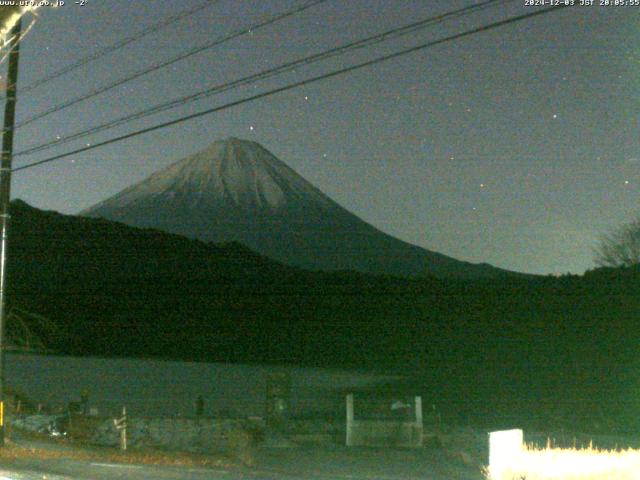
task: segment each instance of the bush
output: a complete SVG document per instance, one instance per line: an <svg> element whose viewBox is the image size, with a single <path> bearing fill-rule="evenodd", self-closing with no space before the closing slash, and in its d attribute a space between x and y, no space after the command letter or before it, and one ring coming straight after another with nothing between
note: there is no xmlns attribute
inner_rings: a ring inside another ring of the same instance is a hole
<svg viewBox="0 0 640 480"><path fill-rule="evenodd" d="M255 432L252 432L242 427L238 426L233 428L227 432L227 437L230 455L239 460L244 464L248 466L254 466L255 464L254 448L256 443Z"/></svg>

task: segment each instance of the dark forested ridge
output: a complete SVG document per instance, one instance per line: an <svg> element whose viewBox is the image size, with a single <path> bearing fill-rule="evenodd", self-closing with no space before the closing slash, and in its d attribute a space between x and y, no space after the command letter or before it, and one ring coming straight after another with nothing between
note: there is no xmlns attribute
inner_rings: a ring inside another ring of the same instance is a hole
<svg viewBox="0 0 640 480"><path fill-rule="evenodd" d="M10 245L10 304L50 318L60 327L56 336L44 339L52 349L71 355L144 356L203 361L258 362L368 368L398 371L411 375L427 400L447 405L451 412L508 423L514 414L521 421L580 421L631 426L640 402L640 269L597 270L581 276L504 278L470 280L408 279L346 272L319 273L288 267L260 256L238 244L214 245L148 229L137 229L109 221L43 212L18 201L13 203Z"/></svg>

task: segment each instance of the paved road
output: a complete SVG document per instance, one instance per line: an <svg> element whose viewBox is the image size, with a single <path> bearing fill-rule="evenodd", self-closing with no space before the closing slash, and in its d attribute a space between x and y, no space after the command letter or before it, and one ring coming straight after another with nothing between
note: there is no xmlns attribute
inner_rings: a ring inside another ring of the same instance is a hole
<svg viewBox="0 0 640 480"><path fill-rule="evenodd" d="M280 473L269 472L196 468L182 467L154 467L138 465L127 465L107 463L87 462L63 459L39 461L30 460L26 461L20 460L9 468L0 468L0 480L118 480L122 479L137 480L278 480L290 480L303 478L298 476L292 476Z"/></svg>
<svg viewBox="0 0 640 480"><path fill-rule="evenodd" d="M259 448L252 452L258 468L254 470L238 467L177 467L121 464L71 459L62 457L45 459L23 457L12 463L0 464L0 480L117 480L121 479L144 480L301 480L485 480L478 467L461 461L444 449L428 448L415 450L373 449L349 449L337 446L302 446L295 448ZM20 438L18 444L26 448L52 449L57 451L74 450L72 445L37 442ZM466 438L462 444L472 444L472 439Z"/></svg>
<svg viewBox="0 0 640 480"><path fill-rule="evenodd" d="M363 472L355 465L350 469L340 468L340 472L322 469L296 472L266 467L261 470L190 468L191 467L162 467L91 462L65 459L47 460L20 460L3 469L0 464L0 480L118 480L122 479L135 480L299 480L393 480L401 479L414 480L478 480L482 477L476 472L471 472L467 469L425 469L420 476L399 470L395 474Z"/></svg>

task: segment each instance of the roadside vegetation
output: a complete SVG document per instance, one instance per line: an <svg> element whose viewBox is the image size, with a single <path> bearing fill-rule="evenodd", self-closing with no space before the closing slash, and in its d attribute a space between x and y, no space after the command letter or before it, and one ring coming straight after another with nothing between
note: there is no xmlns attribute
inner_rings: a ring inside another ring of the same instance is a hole
<svg viewBox="0 0 640 480"><path fill-rule="evenodd" d="M527 446L521 454L513 459L513 466L498 476L486 475L489 480L619 480L637 480L640 469L640 450L600 450L591 445L586 448L538 448L534 446Z"/></svg>

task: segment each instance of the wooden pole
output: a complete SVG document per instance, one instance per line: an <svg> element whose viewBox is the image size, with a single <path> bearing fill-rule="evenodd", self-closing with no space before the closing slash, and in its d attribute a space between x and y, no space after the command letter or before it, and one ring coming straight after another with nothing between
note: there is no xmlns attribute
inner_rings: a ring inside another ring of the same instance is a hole
<svg viewBox="0 0 640 480"><path fill-rule="evenodd" d="M5 438L4 404L5 398L5 328L6 324L7 260L8 236L10 213L10 195L15 115L17 95L17 87L20 40L22 29L20 18L11 31L10 35L14 42L9 58L3 134L2 139L2 148L0 166L0 413L0 446L4 446Z"/></svg>

